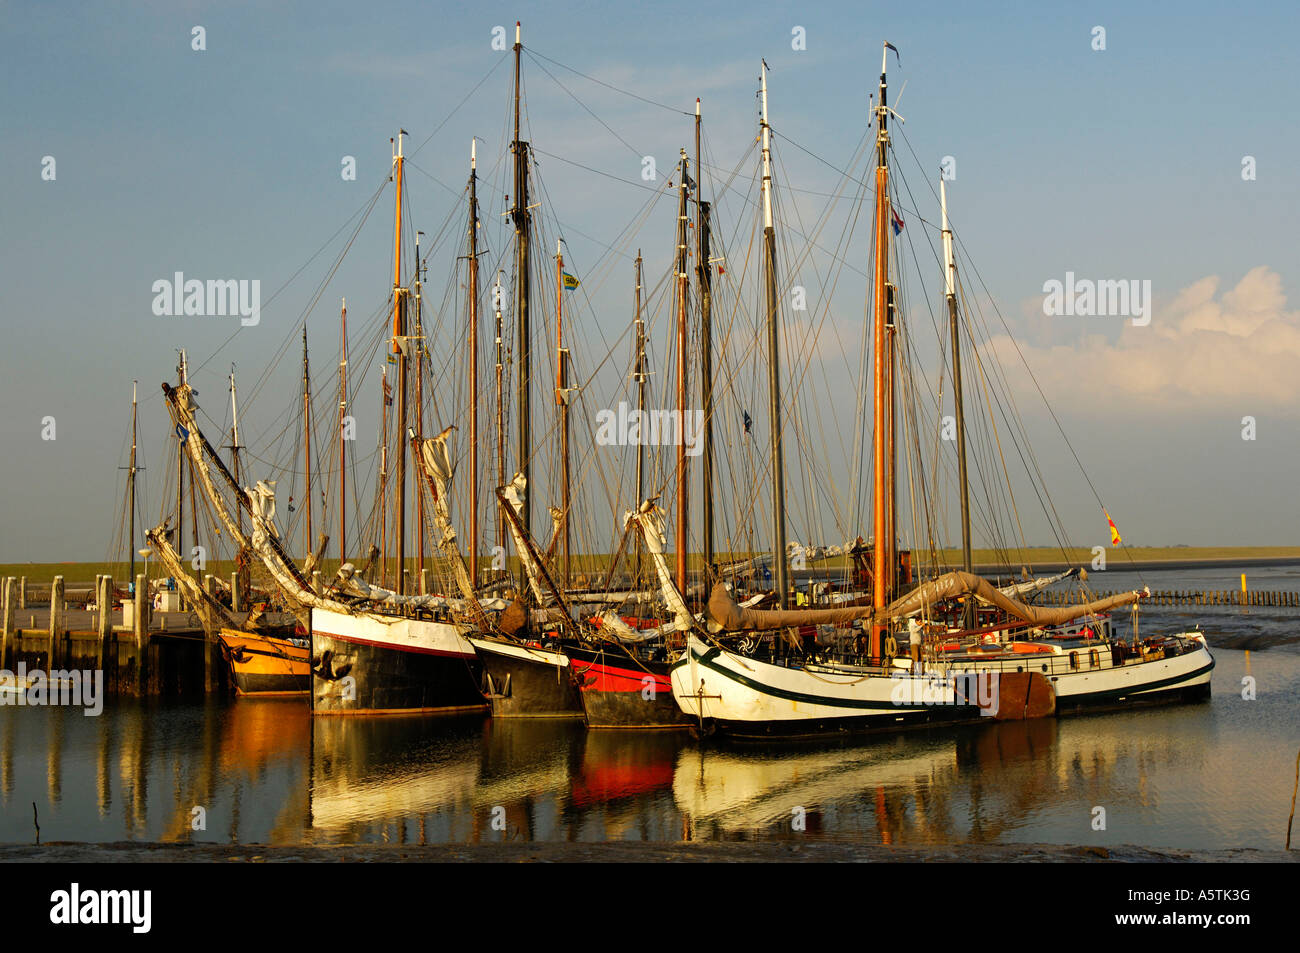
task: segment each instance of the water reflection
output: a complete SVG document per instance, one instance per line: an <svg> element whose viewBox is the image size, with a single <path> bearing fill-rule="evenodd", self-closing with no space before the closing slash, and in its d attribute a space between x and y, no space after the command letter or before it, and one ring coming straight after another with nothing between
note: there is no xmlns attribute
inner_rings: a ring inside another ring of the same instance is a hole
<svg viewBox="0 0 1300 953"><path fill-rule="evenodd" d="M571 722L422 718L311 718L302 702L269 700L183 704L113 703L96 719L71 709L0 709L0 841L27 842L34 836L30 806L36 801L44 840L193 840L276 844L386 842L400 844L518 840L686 840L820 838L884 844L1055 842L1218 848L1229 846L1276 847L1284 835L1300 721L1294 700L1300 683L1300 656L1284 651L1250 654L1221 650L1211 703L1134 713L985 725L878 738L859 744L779 749L721 748L680 733L588 731ZM1247 664L1259 687L1256 702L1240 697ZM1092 827L1097 807L1106 809L1106 829Z"/></svg>

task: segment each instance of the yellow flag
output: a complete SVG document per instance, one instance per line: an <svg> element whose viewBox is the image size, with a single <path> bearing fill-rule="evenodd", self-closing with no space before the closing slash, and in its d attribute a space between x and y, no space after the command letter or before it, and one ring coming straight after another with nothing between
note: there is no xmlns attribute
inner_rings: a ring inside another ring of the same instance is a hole
<svg viewBox="0 0 1300 953"><path fill-rule="evenodd" d="M1120 534L1114 522L1104 508L1103 510L1106 516L1110 531L1111 537L1111 545L1114 546L1120 545L1122 541Z"/></svg>

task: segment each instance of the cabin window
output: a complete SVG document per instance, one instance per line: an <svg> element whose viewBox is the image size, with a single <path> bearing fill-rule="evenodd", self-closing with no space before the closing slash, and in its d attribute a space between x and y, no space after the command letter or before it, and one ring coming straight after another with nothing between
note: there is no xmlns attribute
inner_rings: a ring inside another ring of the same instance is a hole
<svg viewBox="0 0 1300 953"><path fill-rule="evenodd" d="M1079 667L1078 657L1077 652L1071 651L1069 654L1069 666L1071 670L1077 670Z"/></svg>
<svg viewBox="0 0 1300 953"><path fill-rule="evenodd" d="M1099 655L1098 650L1092 649L1089 653L1090 666L1094 668L1099 667Z"/></svg>

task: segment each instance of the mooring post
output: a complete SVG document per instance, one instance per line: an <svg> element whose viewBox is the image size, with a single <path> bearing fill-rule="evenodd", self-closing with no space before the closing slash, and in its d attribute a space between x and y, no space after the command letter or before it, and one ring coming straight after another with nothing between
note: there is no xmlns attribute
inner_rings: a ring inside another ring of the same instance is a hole
<svg viewBox="0 0 1300 953"><path fill-rule="evenodd" d="M420 588L419 590L421 595L428 595L428 568L421 568L420 573Z"/></svg>
<svg viewBox="0 0 1300 953"><path fill-rule="evenodd" d="M145 574L137 574L135 582L134 607L134 636L136 651L136 670L137 690L142 694L145 686L145 673L149 634L149 619L150 605L147 598L147 586Z"/></svg>
<svg viewBox="0 0 1300 953"><path fill-rule="evenodd" d="M231 609L234 612L242 611L242 607L240 603L238 581L238 571L230 573Z"/></svg>
<svg viewBox="0 0 1300 953"><path fill-rule="evenodd" d="M100 579L96 598L99 608L98 633L97 668L100 672L104 671L108 643L111 636L112 628L113 583L111 576L103 575Z"/></svg>
<svg viewBox="0 0 1300 953"><path fill-rule="evenodd" d="M18 609L26 609L26 576L19 577L18 590Z"/></svg>
<svg viewBox="0 0 1300 953"><path fill-rule="evenodd" d="M16 596L16 577L5 577L3 592L3 612L2 631L0 631L0 669L9 670L9 650L10 640L15 630Z"/></svg>
<svg viewBox="0 0 1300 953"><path fill-rule="evenodd" d="M60 666L62 653L61 649L64 621L64 576L56 575L51 583L49 609L49 635L47 668L51 671Z"/></svg>

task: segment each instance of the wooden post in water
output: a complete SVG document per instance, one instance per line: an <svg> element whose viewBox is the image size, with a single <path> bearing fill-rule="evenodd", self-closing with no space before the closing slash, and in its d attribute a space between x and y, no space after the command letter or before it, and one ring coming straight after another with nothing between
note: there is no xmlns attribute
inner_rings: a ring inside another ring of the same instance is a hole
<svg viewBox="0 0 1300 953"><path fill-rule="evenodd" d="M428 595L428 569L423 567L420 571L419 591L421 595Z"/></svg>
<svg viewBox="0 0 1300 953"><path fill-rule="evenodd" d="M111 576L105 575L100 577L96 598L99 609L99 614L97 632L98 636L97 667L98 671L104 671L108 642L111 637L112 625L113 582Z"/></svg>
<svg viewBox="0 0 1300 953"><path fill-rule="evenodd" d="M26 609L26 576L19 577L18 588L18 609Z"/></svg>
<svg viewBox="0 0 1300 953"><path fill-rule="evenodd" d="M148 616L151 608L147 596L147 582L145 574L137 574L135 581L134 606L134 638L136 650L136 668L137 692L143 693L145 686L145 673L149 636Z"/></svg>
<svg viewBox="0 0 1300 953"><path fill-rule="evenodd" d="M238 583L238 571L230 573L231 597L231 610L235 612L241 611L242 608L240 600L240 595Z"/></svg>
<svg viewBox="0 0 1300 953"><path fill-rule="evenodd" d="M15 615L17 607L16 581L15 577L8 577L4 580L3 597L3 614L0 626L0 668L9 669L8 659L10 639L15 630Z"/></svg>
<svg viewBox="0 0 1300 953"><path fill-rule="evenodd" d="M51 671L56 668L61 660L61 644L64 626L64 576L56 575L51 585L49 609L49 638L47 667Z"/></svg>

